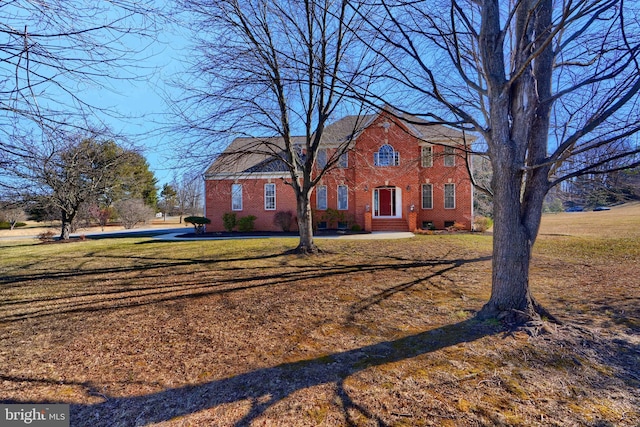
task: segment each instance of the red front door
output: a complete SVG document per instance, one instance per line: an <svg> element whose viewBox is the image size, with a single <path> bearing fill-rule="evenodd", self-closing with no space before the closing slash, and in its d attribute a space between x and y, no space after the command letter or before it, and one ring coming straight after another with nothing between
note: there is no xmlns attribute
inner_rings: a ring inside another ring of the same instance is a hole
<svg viewBox="0 0 640 427"><path fill-rule="evenodd" d="M379 189L379 216L392 216L392 189Z"/></svg>
<svg viewBox="0 0 640 427"><path fill-rule="evenodd" d="M376 190L377 196L376 200L377 204L376 209L376 216L395 216L395 188L377 188Z"/></svg>

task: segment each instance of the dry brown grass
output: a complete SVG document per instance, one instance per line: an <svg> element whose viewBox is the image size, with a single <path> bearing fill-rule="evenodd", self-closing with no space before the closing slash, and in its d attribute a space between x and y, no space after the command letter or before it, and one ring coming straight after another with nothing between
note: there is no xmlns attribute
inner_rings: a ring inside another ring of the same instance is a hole
<svg viewBox="0 0 640 427"><path fill-rule="evenodd" d="M27 236L35 236L47 231L52 231L56 237L60 235L60 224L57 222L44 222L26 221L27 226L14 228L14 230L4 229L0 229L0 238L7 239L16 238L21 239ZM135 228L162 228L187 226L179 223L179 217L168 217L166 221L162 219L155 219L144 224L140 224ZM76 234L83 234L98 233L103 231L101 227L97 226L83 227L77 230ZM123 226L118 224L110 224L105 227L104 231L114 232L126 230ZM187 230L193 227L189 225Z"/></svg>
<svg viewBox="0 0 640 427"><path fill-rule="evenodd" d="M640 422L639 280L640 256L638 206L591 214L591 221L573 231L575 216L545 216L532 269L533 293L565 324L549 326L538 336L506 331L498 323L476 321L472 316L489 297L491 235L466 234L422 236L398 241L318 241L325 253L314 258L286 254L298 243L294 239L190 242L159 242L148 239L109 239L51 246L16 241L0 247L0 401L72 403L72 425L92 426L145 425L180 426L230 426L253 425L293 426L392 425L638 426Z"/></svg>

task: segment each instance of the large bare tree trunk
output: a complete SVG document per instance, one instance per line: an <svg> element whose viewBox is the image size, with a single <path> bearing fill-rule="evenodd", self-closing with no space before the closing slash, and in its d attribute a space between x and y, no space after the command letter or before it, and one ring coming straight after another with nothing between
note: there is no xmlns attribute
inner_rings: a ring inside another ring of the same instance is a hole
<svg viewBox="0 0 640 427"><path fill-rule="evenodd" d="M312 212L310 200L310 192L299 192L297 195L297 220L299 231L299 235L300 239L299 244L296 250L297 253L312 254L318 253L318 249L313 240L313 229Z"/></svg>
<svg viewBox="0 0 640 427"><path fill-rule="evenodd" d="M60 239L63 240L69 240L70 236L72 222L75 215L70 215L66 212L62 210L62 217L61 232Z"/></svg>
<svg viewBox="0 0 640 427"><path fill-rule="evenodd" d="M513 167L508 167L504 164L497 166L494 161L495 172L493 177L494 199L494 221L492 271L492 291L490 299L478 315L482 318L496 317L512 324L521 324L531 320L539 319L541 315L553 321L557 321L546 309L537 303L530 293L529 272L533 249L541 221L543 200L548 188L547 169L541 168L528 175L525 180L524 191L521 187L523 172Z"/></svg>
<svg viewBox="0 0 640 427"><path fill-rule="evenodd" d="M513 67L521 70L521 74L509 84L509 77L506 72L503 38L500 22L500 2L485 2L482 12L481 50L488 84L490 129L488 142L493 168L494 234L492 268L492 293L489 301L480 312L480 317L494 317L518 324L537 318L544 311L531 296L529 284L529 271L533 247L540 223L544 196L548 190L547 166L537 166L544 163L547 154L550 102L550 85L553 57L550 44L540 51L533 64L527 64L530 54L528 49L517 48L511 59ZM531 40L531 46L536 47L535 38L549 30L551 23L551 0L542 0L535 4L526 1L522 3L516 14L515 33L520 43ZM534 23L529 22L534 15Z"/></svg>
<svg viewBox="0 0 640 427"><path fill-rule="evenodd" d="M535 317L536 306L529 289L529 271L533 239L523 220L520 198L520 180L513 176L515 171L506 169L497 169L493 176L494 200L494 221L492 271L492 290L490 299L479 314L481 318L496 317L514 323L520 323L526 319Z"/></svg>

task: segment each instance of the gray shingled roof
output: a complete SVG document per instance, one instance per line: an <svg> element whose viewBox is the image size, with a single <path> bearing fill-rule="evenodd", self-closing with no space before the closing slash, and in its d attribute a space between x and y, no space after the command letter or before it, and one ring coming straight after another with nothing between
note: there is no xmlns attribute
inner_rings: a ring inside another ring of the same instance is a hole
<svg viewBox="0 0 640 427"><path fill-rule="evenodd" d="M278 158L283 156L285 146L283 137L252 138L242 137L236 139L221 153L207 170L204 176L245 174L260 172L271 173L288 171L285 163ZM347 116L327 126L324 131L321 143L328 146L336 146L356 138L379 114L359 116ZM429 140L445 144L449 141L458 145L461 137L461 132L446 126L427 124L428 122L413 116L407 116L399 118L418 139ZM295 136L293 143L305 144L305 136Z"/></svg>

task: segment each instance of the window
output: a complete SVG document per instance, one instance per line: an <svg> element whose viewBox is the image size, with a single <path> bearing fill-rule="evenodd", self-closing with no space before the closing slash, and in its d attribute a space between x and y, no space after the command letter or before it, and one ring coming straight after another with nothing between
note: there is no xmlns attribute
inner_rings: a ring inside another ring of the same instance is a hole
<svg viewBox="0 0 640 427"><path fill-rule="evenodd" d="M322 169L326 167L327 163L327 153L326 149L319 149L317 153L316 163L318 167Z"/></svg>
<svg viewBox="0 0 640 427"><path fill-rule="evenodd" d="M421 166L424 167L432 167L433 165L433 150L432 146L422 146L421 149Z"/></svg>
<svg viewBox="0 0 640 427"><path fill-rule="evenodd" d="M444 166L451 167L455 165L455 161L454 148L449 146L445 146L444 149Z"/></svg>
<svg viewBox="0 0 640 427"><path fill-rule="evenodd" d="M337 209L340 210L348 210L348 187L345 185L339 185L338 188L338 204Z"/></svg>
<svg viewBox="0 0 640 427"><path fill-rule="evenodd" d="M422 209L433 209L433 188L432 184L422 184Z"/></svg>
<svg viewBox="0 0 640 427"><path fill-rule="evenodd" d="M276 191L275 184L271 183L267 183L269 184L265 184L264 191L264 210L276 210Z"/></svg>
<svg viewBox="0 0 640 427"><path fill-rule="evenodd" d="M445 184L444 187L444 208L447 209L455 209L455 184Z"/></svg>
<svg viewBox="0 0 640 427"><path fill-rule="evenodd" d="M326 185L318 185L316 188L316 209L319 210L326 210L328 206L327 205L327 189Z"/></svg>
<svg viewBox="0 0 640 427"><path fill-rule="evenodd" d="M391 145L386 144L381 146L379 150L374 153L374 166L399 166L399 153L395 151Z"/></svg>
<svg viewBox="0 0 640 427"><path fill-rule="evenodd" d="M347 168L348 166L348 154L349 153L345 152L341 154L339 159L338 162L338 167L341 168Z"/></svg>
<svg viewBox="0 0 640 427"><path fill-rule="evenodd" d="M243 208L243 201L242 184L232 184L231 190L232 202L232 211L241 211Z"/></svg>

